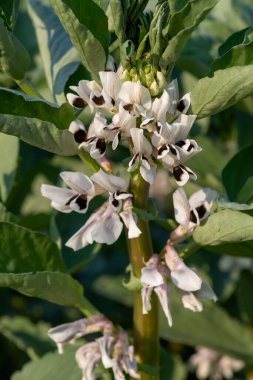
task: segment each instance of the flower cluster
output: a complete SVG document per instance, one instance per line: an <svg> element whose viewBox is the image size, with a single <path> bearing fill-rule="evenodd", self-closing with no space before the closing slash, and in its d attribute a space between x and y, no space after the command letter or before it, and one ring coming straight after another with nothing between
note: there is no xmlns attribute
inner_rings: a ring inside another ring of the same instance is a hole
<svg viewBox="0 0 253 380"><path fill-rule="evenodd" d="M107 369L111 368L116 380L125 380L125 373L136 379L140 377L137 371L137 364L134 358L134 347L129 344L127 334L122 330L116 329L110 321L106 319L103 315L96 314L88 318L84 318L71 323L67 323L50 329L48 332L49 337L54 340L58 347L59 353L63 353L64 344L73 344L78 339L89 334L96 333L102 333L102 336L86 343L77 349L75 357L76 361L83 373L82 380L95 380L95 368L101 363Z"/></svg>
<svg viewBox="0 0 253 380"><path fill-rule="evenodd" d="M153 254L142 270L141 278L142 290L142 294L143 314L147 314L151 309L151 295L154 290L157 295L163 310L167 318L169 326L172 326L172 317L170 311L170 291L169 282L170 280L180 293L184 307L196 312L202 311L203 307L198 298L206 298L216 301L216 296L212 290L193 269L189 268L179 256L175 249L171 246L167 244L164 260L160 259L159 255Z"/></svg>
<svg viewBox="0 0 253 380"><path fill-rule="evenodd" d="M161 96L152 99L149 89L138 82L123 81L122 69L116 72L110 71L99 72L102 87L96 81L81 80L78 85L70 87L75 93L67 93L67 99L75 107L81 109L88 106L91 112L96 112L93 121L87 130L80 120L73 121L70 125L69 130L74 136L75 141L79 144L79 148L88 151L93 159L98 159L104 156L106 152L106 144L112 142L112 149L116 149L121 139L129 139L132 156L127 169L131 171L138 167L144 180L152 184L156 174L156 161L160 160L163 164L174 176L177 183L182 187L190 179L197 179L196 174L189 168L184 165L186 161L201 150L195 140L186 138L196 118L196 115L186 115L190 105L190 94L186 94L182 99L179 99L177 80L174 80L165 87Z"/></svg>
<svg viewBox="0 0 253 380"><path fill-rule="evenodd" d="M138 237L141 232L136 224L136 216L132 210L132 194L127 192L125 181L119 177L107 174L101 169L90 178L79 172L61 172L61 177L69 188L61 188L54 186L43 184L41 188L42 195L50 199L52 207L62 212L68 213L72 211L83 213L87 211L90 200L97 195L104 193L109 193L108 201L104 203L101 207L90 216L82 228L67 241L66 245L74 250L78 250L94 242L110 244L114 243L118 238L121 233L123 226L121 218L128 230L128 237L133 238Z"/></svg>

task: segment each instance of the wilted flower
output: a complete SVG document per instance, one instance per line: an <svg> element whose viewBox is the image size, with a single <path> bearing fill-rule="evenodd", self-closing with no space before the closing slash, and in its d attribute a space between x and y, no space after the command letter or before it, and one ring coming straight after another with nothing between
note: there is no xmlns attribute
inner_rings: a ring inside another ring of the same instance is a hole
<svg viewBox="0 0 253 380"><path fill-rule="evenodd" d="M53 328L48 331L48 335L56 342L60 353L62 353L64 344L72 344L79 338L94 332L98 332L103 333L101 337L97 338L93 341L85 344L77 349L75 356L78 365L82 371L83 376L82 380L95 380L95 373L96 367L101 363L106 369L111 368L114 374L115 380L125 380L125 374L129 374L132 378L139 378L140 376L137 372L137 364L134 358L134 347L129 344L127 335L123 330L119 330L114 327L113 324L102 315L99 314L70 323L69 323Z"/></svg>
<svg viewBox="0 0 253 380"><path fill-rule="evenodd" d="M150 259L142 269L141 273L141 280L142 288L141 292L142 298L143 314L147 314L151 309L151 298L153 290L157 295L163 310L167 318L169 326L172 326L172 319L169 307L169 286L168 288L166 277L168 277L168 270L166 266L160 262L159 255L153 254Z"/></svg>
<svg viewBox="0 0 253 380"><path fill-rule="evenodd" d="M170 234L170 242L178 242L191 233L197 225L199 225L202 220L208 217L213 203L217 196L217 194L214 190L207 188L202 189L193 194L188 200L184 191L181 187L175 191L173 195L173 200L175 216L176 221L181 225Z"/></svg>
<svg viewBox="0 0 253 380"><path fill-rule="evenodd" d="M234 376L234 372L241 370L244 366L244 362L240 360L230 357L226 355L222 355L218 352L208 348L204 347L198 347L197 352L190 357L189 362L190 367L196 370L196 375L199 380L210 378L208 379L213 380L232 379Z"/></svg>

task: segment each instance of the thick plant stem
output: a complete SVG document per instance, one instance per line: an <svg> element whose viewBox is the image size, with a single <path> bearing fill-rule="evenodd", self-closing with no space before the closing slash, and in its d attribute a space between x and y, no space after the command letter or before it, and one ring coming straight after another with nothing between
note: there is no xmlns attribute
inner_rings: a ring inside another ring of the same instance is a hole
<svg viewBox="0 0 253 380"><path fill-rule="evenodd" d="M146 315L142 315L142 307L141 292L139 291L134 294L134 342L137 361L141 364L152 367L159 368L159 338L158 315L158 305L157 300L153 295L152 302L152 310ZM128 240L129 251L133 274L139 278L144 265L144 261L147 261L153 253L152 243L148 221L138 220L138 227L141 229L142 233L138 238ZM143 180L140 174L136 174L131 180L129 191L133 194L133 200L134 206L146 210L147 206L149 190L149 184ZM154 371L150 373L141 370L140 372L142 380L159 380L159 375Z"/></svg>

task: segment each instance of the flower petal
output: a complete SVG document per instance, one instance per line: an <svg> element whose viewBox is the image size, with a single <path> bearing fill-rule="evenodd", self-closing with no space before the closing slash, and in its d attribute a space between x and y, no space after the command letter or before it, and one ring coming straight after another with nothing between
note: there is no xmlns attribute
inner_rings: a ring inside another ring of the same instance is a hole
<svg viewBox="0 0 253 380"><path fill-rule="evenodd" d="M172 325L172 318L169 307L169 289L167 284L163 284L155 288L154 290L157 295L163 310L166 317L168 321L169 326L171 327Z"/></svg>
<svg viewBox="0 0 253 380"><path fill-rule="evenodd" d="M176 221L181 225L187 228L188 225L190 220L190 206L188 200L184 191L182 188L178 188L173 194L173 201L175 217Z"/></svg>
<svg viewBox="0 0 253 380"><path fill-rule="evenodd" d="M141 289L142 305L142 313L144 314L148 314L148 313L151 309L151 297L153 290L153 288L152 287L146 288L148 287L144 287Z"/></svg>
<svg viewBox="0 0 253 380"><path fill-rule="evenodd" d="M194 312L202 312L203 310L203 306L201 302L197 299L193 293L185 293L182 297L183 306L188 309L192 310Z"/></svg>
<svg viewBox="0 0 253 380"><path fill-rule="evenodd" d="M86 194L90 196L94 196L95 195L95 191L94 186L92 182L89 178L89 177L85 175L80 172L73 172L65 171L60 173L60 175L64 182L73 190L79 194Z"/></svg>
<svg viewBox="0 0 253 380"><path fill-rule="evenodd" d="M136 214L132 212L131 208L129 208L129 209L120 213L121 218L122 218L124 223L128 230L128 238L130 239L137 238L142 233L140 229L138 227L136 223L136 218L137 220Z"/></svg>

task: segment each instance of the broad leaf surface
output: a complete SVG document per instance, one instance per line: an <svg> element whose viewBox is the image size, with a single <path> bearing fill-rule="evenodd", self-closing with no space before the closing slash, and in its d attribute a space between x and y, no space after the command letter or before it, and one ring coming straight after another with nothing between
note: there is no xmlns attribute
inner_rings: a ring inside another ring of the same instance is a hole
<svg viewBox="0 0 253 380"><path fill-rule="evenodd" d="M77 306L81 303L83 296L83 290L82 286L69 275L64 273L56 272L46 272L27 273L20 273L16 274L10 273L0 273L0 287L7 287L17 291L27 296L40 298L47 301L61 305L70 306Z"/></svg>
<svg viewBox="0 0 253 380"><path fill-rule="evenodd" d="M0 242L0 272L10 273L12 272L17 273L47 270L64 270L64 265L61 258L57 245L46 236L38 232L35 232L12 223L4 222L0 222L0 233L1 237Z"/></svg>
<svg viewBox="0 0 253 380"><path fill-rule="evenodd" d="M167 47L163 53L160 60L160 65L166 72L170 73L182 49L186 43L190 36L193 31L197 26L205 17L212 8L217 4L218 0L197 0L195 1L187 2L185 6L180 10L173 15L167 28L163 32L165 36L169 35L170 39Z"/></svg>
<svg viewBox="0 0 253 380"><path fill-rule="evenodd" d="M191 113L197 115L198 119L209 116L219 112L235 104L249 95L253 94L253 78L252 74L253 70L253 65L251 65L230 67L223 70L218 70L214 72L212 76L203 78L198 81L191 92Z"/></svg>
<svg viewBox="0 0 253 380"><path fill-rule="evenodd" d="M2 201L6 201L15 179L16 170L18 165L19 151L19 140L12 136L5 135L1 133L0 136L0 149L1 153L0 170L0 196Z"/></svg>
<svg viewBox="0 0 253 380"><path fill-rule="evenodd" d="M74 113L73 109L69 103L65 103L60 106L55 103L51 103L39 98L34 98L21 92L7 89L0 87L0 114L5 114L17 116L23 116L29 118L35 118L43 121L47 121L53 124L60 129L67 129L70 123L74 118Z"/></svg>
<svg viewBox="0 0 253 380"><path fill-rule="evenodd" d="M204 224L199 226L194 230L193 237L196 242L201 245L215 245L227 243L233 243L242 242L250 240L253 240L253 218L249 215L239 211L233 211L229 209L225 209L217 212L210 216Z"/></svg>
<svg viewBox="0 0 253 380"><path fill-rule="evenodd" d="M7 29L2 18L0 18L0 66L2 71L9 76L17 80L23 79L28 68L30 64L30 59L28 53L24 47L14 35L14 34Z"/></svg>
<svg viewBox="0 0 253 380"><path fill-rule="evenodd" d="M26 380L30 379L43 380L47 379L60 380L80 380L82 376L81 371L78 366L75 360L75 352L77 349L76 345L71 347L66 347L65 351L61 356L56 352L47 354L42 358L38 360L27 363L21 370L15 373L11 378L11 380Z"/></svg>
<svg viewBox="0 0 253 380"><path fill-rule="evenodd" d="M82 62L91 73L96 77L98 77L98 72L104 69L106 63L109 40L108 21L106 16L102 9L95 3L91 0L50 0L51 4L59 17L64 28L67 32L73 44L79 53Z"/></svg>
<svg viewBox="0 0 253 380"><path fill-rule="evenodd" d="M49 5L45 4L39 0L30 0L30 4L29 11L32 18L36 33L37 39L39 43L40 54L42 59L47 81L52 94L58 99L64 100L64 88L70 76L75 72L79 65L80 61L79 55L73 46L68 35L53 10Z"/></svg>
<svg viewBox="0 0 253 380"><path fill-rule="evenodd" d="M12 342L21 350L27 353L30 358L33 359L55 349L55 345L53 341L48 337L47 332L50 326L44 322L40 322L36 324L32 323L28 318L21 316L17 316L13 317L3 316L0 320L0 333L4 335L8 339Z"/></svg>
<svg viewBox="0 0 253 380"><path fill-rule="evenodd" d="M217 70L224 69L235 66L243 66L252 64L253 46L253 41L251 36L252 32L252 28L248 28L241 31L235 33L228 38L221 46L219 50L220 55L212 64L211 69L209 74Z"/></svg>
<svg viewBox="0 0 253 380"><path fill-rule="evenodd" d="M242 150L233 157L228 163L223 170L222 175L222 180L227 192L228 196L231 201L244 202L248 202L253 199L253 168L252 164L253 154L253 147L252 145Z"/></svg>
<svg viewBox="0 0 253 380"><path fill-rule="evenodd" d="M6 115L0 114L0 132L18 137L23 141L38 148L60 155L67 156L72 156L78 154L78 148L74 141L73 135L67 130L60 130L53 124L49 122L39 120L35 118L29 118L22 116L17 116L5 114Z"/></svg>

